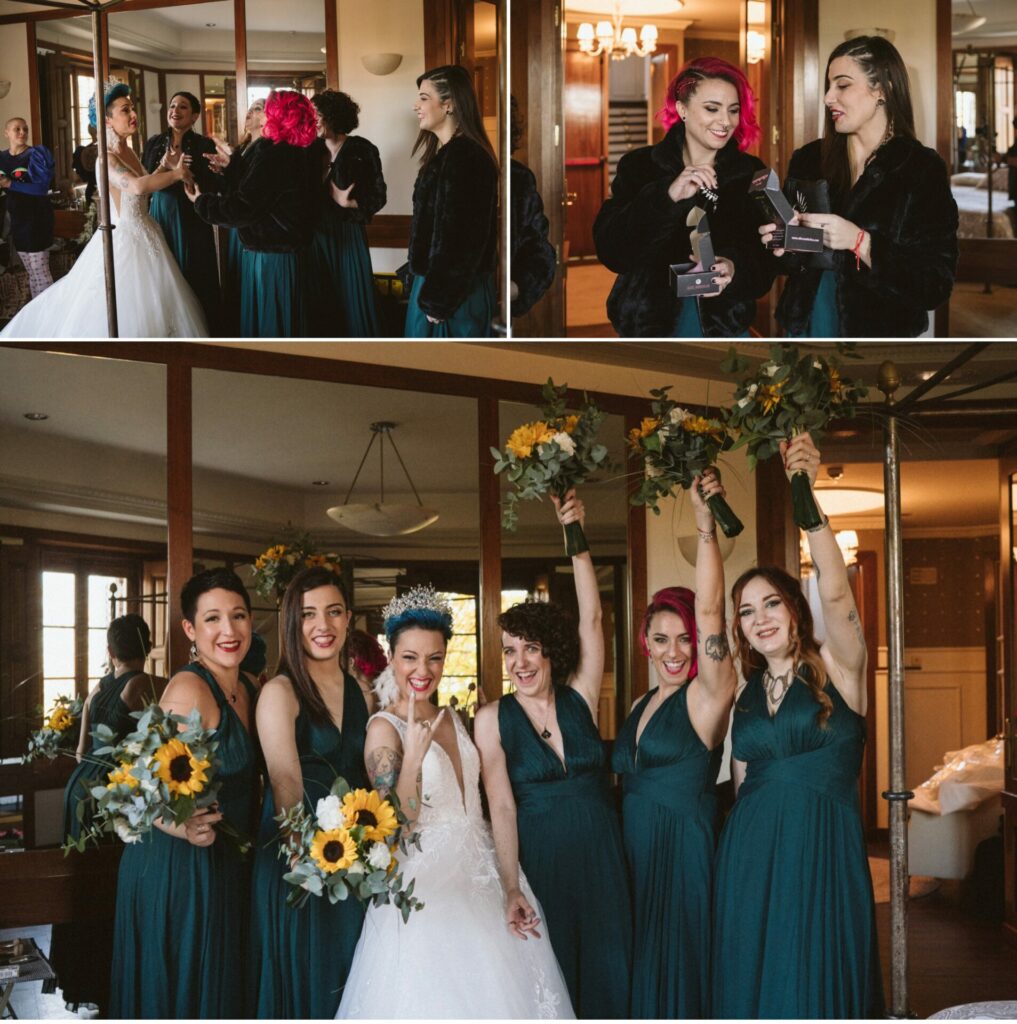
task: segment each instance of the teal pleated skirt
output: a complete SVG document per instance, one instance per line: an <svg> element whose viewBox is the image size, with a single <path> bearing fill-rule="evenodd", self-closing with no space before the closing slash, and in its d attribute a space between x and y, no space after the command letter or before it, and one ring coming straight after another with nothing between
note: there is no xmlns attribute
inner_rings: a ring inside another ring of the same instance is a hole
<svg viewBox="0 0 1017 1024"><path fill-rule="evenodd" d="M835 270L823 270L810 316L808 330L804 337L814 338L841 337L841 330L837 305L837 283Z"/></svg>
<svg viewBox="0 0 1017 1024"><path fill-rule="evenodd" d="M312 281L309 305L309 325L312 336L321 337L370 338L381 336L375 300L374 276L364 225L327 213L321 226L315 230L310 247L309 266Z"/></svg>
<svg viewBox="0 0 1017 1024"><path fill-rule="evenodd" d="M405 336L409 338L487 338L493 336L491 326L494 317L496 301L494 282L490 275L478 275L465 299L449 318L438 323L431 323L418 303L420 292L426 277L414 277L412 285L406 319Z"/></svg>
<svg viewBox="0 0 1017 1024"><path fill-rule="evenodd" d="M245 337L265 338L282 337L305 337L307 333L304 289L307 280L306 257L300 253L255 252L242 247L240 263L240 336Z"/></svg>
<svg viewBox="0 0 1017 1024"><path fill-rule="evenodd" d="M172 188L153 193L150 198L150 214L159 224L182 273L200 302L210 326L219 322L221 305L217 257L212 226L197 216L191 203L182 192Z"/></svg>

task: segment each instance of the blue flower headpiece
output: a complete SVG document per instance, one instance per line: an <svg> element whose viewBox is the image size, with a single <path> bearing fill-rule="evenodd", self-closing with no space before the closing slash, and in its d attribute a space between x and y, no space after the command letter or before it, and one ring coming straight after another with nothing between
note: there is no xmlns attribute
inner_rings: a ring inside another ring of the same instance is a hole
<svg viewBox="0 0 1017 1024"><path fill-rule="evenodd" d="M431 585L412 588L405 594L395 598L386 606L383 612L385 632L390 648L393 646L393 638L401 629L415 626L423 629L440 631L447 641L451 638L453 630L452 608L448 601L437 593Z"/></svg>
<svg viewBox="0 0 1017 1024"><path fill-rule="evenodd" d="M131 96L131 90L129 85L116 79L111 78L104 84L104 109L108 107L113 101L122 96ZM97 117L94 93L90 98L88 107L89 113L89 124L93 127L97 127Z"/></svg>

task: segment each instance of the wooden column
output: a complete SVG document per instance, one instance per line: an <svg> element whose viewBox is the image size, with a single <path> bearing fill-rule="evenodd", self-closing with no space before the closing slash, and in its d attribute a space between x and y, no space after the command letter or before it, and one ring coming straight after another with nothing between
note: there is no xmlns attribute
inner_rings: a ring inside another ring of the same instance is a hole
<svg viewBox="0 0 1017 1024"><path fill-rule="evenodd" d="M500 636L497 620L501 610L501 519L499 478L495 476L490 448L500 446L498 398L483 395L477 401L478 423L478 473L480 545L478 605L478 665L479 683L487 700L497 700L501 695L502 664Z"/></svg>
<svg viewBox="0 0 1017 1024"><path fill-rule="evenodd" d="M192 371L188 362L174 354L167 363L167 590L168 625L167 629L168 669L170 674L188 662L189 642L181 627L180 590L193 573L192 444Z"/></svg>
<svg viewBox="0 0 1017 1024"><path fill-rule="evenodd" d="M36 27L34 21L28 21L25 26L27 43L29 76L29 113L30 141L33 146L43 144L38 67L38 59L36 51ZM51 145L51 140L44 140Z"/></svg>
<svg viewBox="0 0 1017 1024"><path fill-rule="evenodd" d="M237 137L242 137L248 108L247 80L248 74L247 59L246 11L245 0L234 0L234 19L236 70L236 85Z"/></svg>
<svg viewBox="0 0 1017 1024"><path fill-rule="evenodd" d="M800 570L799 531L793 519L790 486L784 471L782 460L778 456L759 462L755 470L756 482L757 564L761 566L778 566L797 578Z"/></svg>
<svg viewBox="0 0 1017 1024"><path fill-rule="evenodd" d="M326 84L329 89L339 90L339 65L338 12L337 8L338 0L324 0L326 47Z"/></svg>
<svg viewBox="0 0 1017 1024"><path fill-rule="evenodd" d="M631 686L630 696L633 701L644 695L648 689L648 664L637 640L637 634L648 604L647 540L646 507L629 505L627 519L627 549L628 583L627 603L630 623L628 652L629 662L628 669ZM640 426L640 412L636 410L625 413L625 433ZM630 474L627 481L626 499L637 490L640 482L636 474Z"/></svg>

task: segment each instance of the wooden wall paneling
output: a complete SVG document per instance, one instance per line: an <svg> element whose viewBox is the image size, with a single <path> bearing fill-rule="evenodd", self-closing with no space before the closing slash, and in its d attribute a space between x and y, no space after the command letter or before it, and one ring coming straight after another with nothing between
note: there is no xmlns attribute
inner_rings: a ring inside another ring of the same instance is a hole
<svg viewBox="0 0 1017 1024"><path fill-rule="evenodd" d="M631 624L630 641L628 646L629 662L628 666L629 698L633 701L644 695L648 689L648 662L634 636L646 611L648 600L647 546L646 507L629 505L627 520L627 563L628 591L627 596L628 620ZM642 411L631 410L625 417L625 436L634 428L639 428ZM639 482L634 474L628 477L626 493L630 497L638 488Z"/></svg>
<svg viewBox="0 0 1017 1024"><path fill-rule="evenodd" d="M244 127L248 106L248 71L247 64L248 54L246 24L246 11L245 0L234 0L234 24L236 60L236 101L237 123L237 139L242 138L244 131ZM161 75L160 89L165 90L165 84Z"/></svg>
<svg viewBox="0 0 1017 1024"><path fill-rule="evenodd" d="M325 12L326 60L326 83L328 89L339 90L339 53L338 30L338 13L337 9L339 0L323 0Z"/></svg>
<svg viewBox="0 0 1017 1024"><path fill-rule="evenodd" d="M41 609L38 547L32 543L15 544L0 542L0 710L0 759L20 756L25 750L29 731L36 726L36 707L42 703L41 650L41 635L38 627Z"/></svg>
<svg viewBox="0 0 1017 1024"><path fill-rule="evenodd" d="M369 246L377 247L408 248L410 225L412 219L411 215L385 214L377 214L366 227L367 238Z"/></svg>
<svg viewBox="0 0 1017 1024"><path fill-rule="evenodd" d="M461 7L459 0L424 0L423 10L424 20L424 36L425 70L448 64L457 63L463 55L464 44L459 15Z"/></svg>
<svg viewBox="0 0 1017 1024"><path fill-rule="evenodd" d="M777 74L777 87L774 102L779 115L775 120L778 129L776 169L783 178L792 151L817 137L820 105L822 101L825 64L821 67L822 56L818 53L819 33L818 0L774 0L772 5L774 54L773 59Z"/></svg>
<svg viewBox="0 0 1017 1024"><path fill-rule="evenodd" d="M579 51L577 42L568 41L565 51L565 80L563 100L565 167L568 209L565 230L569 260L594 256L593 223L604 199L607 154L606 121L607 55L593 58Z"/></svg>
<svg viewBox="0 0 1017 1024"><path fill-rule="evenodd" d="M189 644L180 624L181 614L179 595L181 588L193 573L192 384L191 367L181 360L173 360L167 366L167 590L168 627L167 634L168 669L170 673L186 663Z"/></svg>
<svg viewBox="0 0 1017 1024"><path fill-rule="evenodd" d="M800 571L799 531L793 519L790 490L790 485L784 472L782 460L777 457L758 462L755 471L757 554L757 564L761 566L779 566L798 579Z"/></svg>
<svg viewBox="0 0 1017 1024"><path fill-rule="evenodd" d="M487 700L497 700L501 695L502 664L500 634L497 623L501 608L501 537L500 478L493 473L494 462L490 449L501 444L499 421L499 400L492 396L485 396L477 399L478 427L478 464L480 543L477 638L478 642L478 667L479 683Z"/></svg>

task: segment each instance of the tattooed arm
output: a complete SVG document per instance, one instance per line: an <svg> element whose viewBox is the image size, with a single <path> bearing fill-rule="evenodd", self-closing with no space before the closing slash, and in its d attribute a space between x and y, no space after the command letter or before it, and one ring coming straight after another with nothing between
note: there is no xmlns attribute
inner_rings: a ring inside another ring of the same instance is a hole
<svg viewBox="0 0 1017 1024"><path fill-rule="evenodd" d="M412 827L419 815L422 799L422 761L411 762L404 755L403 744L395 727L385 719L377 718L369 724L365 744L365 762L369 785L385 797L394 790L399 800L401 808Z"/></svg>
<svg viewBox="0 0 1017 1024"><path fill-rule="evenodd" d="M140 175L119 158L115 152L110 154L109 179L110 185L124 192L136 195L151 194L184 179L188 172L183 159L171 169L160 164L153 173Z"/></svg>
<svg viewBox="0 0 1017 1024"><path fill-rule="evenodd" d="M702 741L711 749L721 743L726 733L737 681L726 630L723 562L717 540L716 524L705 498L725 494L716 470L707 469L698 485L693 485L689 492L696 518L697 538L695 613L697 632L697 675L689 689L688 704L691 721Z"/></svg>

